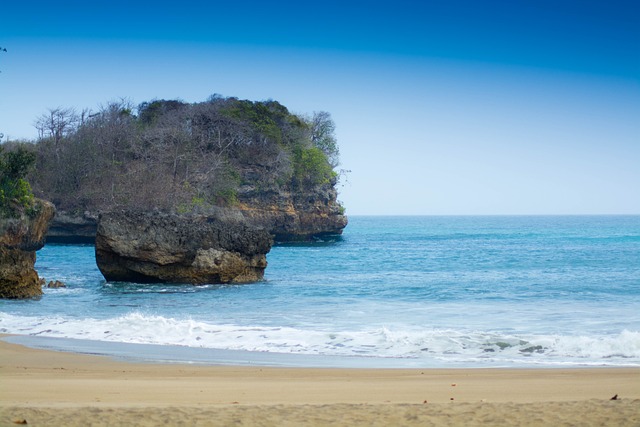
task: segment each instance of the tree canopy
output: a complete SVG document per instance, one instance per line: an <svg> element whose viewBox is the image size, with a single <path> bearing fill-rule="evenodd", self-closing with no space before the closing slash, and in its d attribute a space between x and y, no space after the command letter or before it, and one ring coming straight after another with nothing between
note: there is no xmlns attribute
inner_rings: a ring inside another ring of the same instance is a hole
<svg viewBox="0 0 640 427"><path fill-rule="evenodd" d="M206 102L186 103L179 100L153 100L134 106L126 100L108 103L95 112L61 108L51 109L34 121L40 135L36 145L37 161L30 180L37 195L50 200L61 209L71 211L98 210L121 206L186 211L236 203L247 188L258 188L262 191L304 191L318 185L335 185L338 176L333 169L338 163L338 149L334 133L335 125L327 112L314 113L311 117L295 115L277 101L250 101L213 95Z"/></svg>

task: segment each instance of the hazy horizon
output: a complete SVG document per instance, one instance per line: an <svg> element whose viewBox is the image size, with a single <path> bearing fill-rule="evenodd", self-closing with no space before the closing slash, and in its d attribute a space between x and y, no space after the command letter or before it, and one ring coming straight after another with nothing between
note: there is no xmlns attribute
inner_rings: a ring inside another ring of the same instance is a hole
<svg viewBox="0 0 640 427"><path fill-rule="evenodd" d="M107 5L73 1L62 5L39 1L5 4L0 32L0 67L0 132L13 139L36 138L35 119L51 107L95 108L112 100L126 98L136 104L155 99L178 99L196 103L215 93L253 100L275 99L299 115L328 110L336 123L342 168L351 171L339 189L348 215L489 215L640 214L640 5L630 1L597 2L541 1L534 4L493 1L411 2L375 3L362 2L307 4L288 2L199 3L188 1L172 4L111 2Z"/></svg>

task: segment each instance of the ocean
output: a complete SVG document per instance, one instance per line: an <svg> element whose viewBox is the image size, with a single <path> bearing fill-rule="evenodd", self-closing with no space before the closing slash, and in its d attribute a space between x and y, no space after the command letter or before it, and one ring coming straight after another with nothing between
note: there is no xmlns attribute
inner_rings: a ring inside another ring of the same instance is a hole
<svg viewBox="0 0 640 427"><path fill-rule="evenodd" d="M37 253L36 269L44 279L65 281L67 288L45 290L41 299L20 301L0 300L0 333L19 335L10 340L41 347L111 355L132 359L211 363L226 363L301 366L425 367L537 367L640 366L640 216L353 216L341 239L310 244L281 244L271 248L264 282L244 285L142 285L131 283L106 283L96 266L92 245L47 245Z"/></svg>

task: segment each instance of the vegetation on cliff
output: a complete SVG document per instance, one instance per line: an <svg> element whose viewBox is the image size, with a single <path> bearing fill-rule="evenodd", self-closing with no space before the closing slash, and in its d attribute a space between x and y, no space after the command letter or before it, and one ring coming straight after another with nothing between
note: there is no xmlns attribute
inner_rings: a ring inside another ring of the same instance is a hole
<svg viewBox="0 0 640 427"><path fill-rule="evenodd" d="M35 162L36 157L34 153L29 151L24 146L18 145L11 151L5 151L4 147L0 146L0 217L15 217L20 215L24 212L31 214L35 208L34 197L30 186L25 177Z"/></svg>
<svg viewBox="0 0 640 427"><path fill-rule="evenodd" d="M284 106L273 100L256 102L213 95L205 102L191 104L176 100L158 100L142 103L136 109L127 101L109 103L95 113L60 108L51 110L37 119L36 124L40 136L33 149L37 156L36 166L29 178L37 196L53 201L59 209L69 212L97 211L119 208L154 209L178 212L205 212L213 206L234 206L242 197L244 188L266 192L304 193L318 186L335 186L337 179L338 150L334 134L334 125L328 113L315 113L310 118L293 114Z"/></svg>

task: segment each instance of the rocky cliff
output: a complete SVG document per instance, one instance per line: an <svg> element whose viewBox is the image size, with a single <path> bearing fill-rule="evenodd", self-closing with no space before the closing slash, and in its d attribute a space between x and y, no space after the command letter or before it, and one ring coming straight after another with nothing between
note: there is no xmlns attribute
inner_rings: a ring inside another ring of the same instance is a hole
<svg viewBox="0 0 640 427"><path fill-rule="evenodd" d="M337 192L333 183L327 183L306 191L298 192L289 190L267 191L254 185L243 185L239 191L239 202L233 207L239 211L249 223L264 228L269 231L277 242L300 241L310 241L327 237L340 235L347 224L347 218L343 213L343 208L337 201Z"/></svg>
<svg viewBox="0 0 640 427"><path fill-rule="evenodd" d="M239 220L243 219L250 225L267 230L276 242L307 241L341 235L348 222L342 207L337 201L337 191L332 183L318 186L311 191L299 192L259 188L257 185L242 185L238 193L238 202L225 208L219 207L211 209L212 215L219 215L222 211L227 216L232 216ZM59 212L53 220L46 241L54 243L93 243L96 237L98 213L86 212L79 214Z"/></svg>
<svg viewBox="0 0 640 427"><path fill-rule="evenodd" d="M201 284L208 283L246 283L262 280L267 263L266 258L272 243L269 233L246 224L240 219L231 215L206 216L202 215L182 215L153 212L120 211L101 214L98 223L96 241L96 259L99 269L108 281L128 281L142 283L164 282Z"/></svg>
<svg viewBox="0 0 640 427"><path fill-rule="evenodd" d="M13 217L0 217L0 298L28 298L42 295L41 283L37 273L34 268L36 257L35 252L43 246L47 230L55 212L54 207L51 203L36 199L30 214L18 213Z"/></svg>
<svg viewBox="0 0 640 427"><path fill-rule="evenodd" d="M85 243L92 244L95 242L97 227L98 213L92 213L88 211L74 214L58 210L49 228L47 235L47 242L54 243Z"/></svg>

